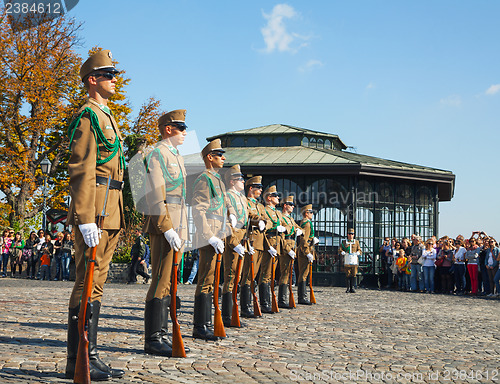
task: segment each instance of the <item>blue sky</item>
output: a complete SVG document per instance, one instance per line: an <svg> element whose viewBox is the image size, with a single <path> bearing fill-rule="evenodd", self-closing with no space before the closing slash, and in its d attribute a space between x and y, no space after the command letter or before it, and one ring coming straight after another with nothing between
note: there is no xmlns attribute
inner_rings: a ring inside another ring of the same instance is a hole
<svg viewBox="0 0 500 384"><path fill-rule="evenodd" d="M114 57L132 80L127 92L135 113L149 96L161 99L164 110L187 108L187 123L201 139L218 133L276 123L288 124L336 134L349 146L355 146L358 153L454 171L457 177L454 200L440 204L440 235L468 234L479 229L500 237L497 159L500 88L500 2L496 1L277 1L172 1L82 0L69 14L84 22L80 52L84 57L89 48L96 45L112 50Z"/></svg>

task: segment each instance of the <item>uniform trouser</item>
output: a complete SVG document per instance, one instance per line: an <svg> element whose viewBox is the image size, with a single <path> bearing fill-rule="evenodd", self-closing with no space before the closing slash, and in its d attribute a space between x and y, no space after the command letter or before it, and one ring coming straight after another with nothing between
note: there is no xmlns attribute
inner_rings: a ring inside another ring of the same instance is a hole
<svg viewBox="0 0 500 384"><path fill-rule="evenodd" d="M300 252L297 256L298 264L298 270L299 268L297 279L297 283L301 282L306 281L309 274L309 261L306 255L301 253Z"/></svg>
<svg viewBox="0 0 500 384"><path fill-rule="evenodd" d="M253 259L254 269L254 274L253 279L258 272L261 262L264 251L255 249L254 255L247 254L245 257L242 270L241 281L241 285L250 285L252 280L251 271L251 264Z"/></svg>
<svg viewBox="0 0 500 384"><path fill-rule="evenodd" d="M355 277L357 274L358 270L358 266L356 265L345 265L344 267L345 269L346 277Z"/></svg>
<svg viewBox="0 0 500 384"><path fill-rule="evenodd" d="M259 285L263 283L265 284L270 283L272 278L273 259L268 251L264 251L263 254L261 264L260 266ZM275 236L269 238L269 244L275 248L278 253L282 251L278 243L279 239ZM274 260L275 264L278 260Z"/></svg>
<svg viewBox="0 0 500 384"><path fill-rule="evenodd" d="M150 240L150 246L151 256L150 256L152 272L151 278L152 278L151 284L146 296L146 301L149 301L155 298L161 299L170 295L172 264L174 255L174 251L166 239L163 234L149 234ZM182 256L182 248L178 253L177 261L179 261Z"/></svg>
<svg viewBox="0 0 500 384"><path fill-rule="evenodd" d="M279 281L279 285L288 284L290 275L290 267L294 260L289 256L287 252L282 252L279 256L280 277Z"/></svg>
<svg viewBox="0 0 500 384"><path fill-rule="evenodd" d="M100 303L103 292L103 287L106 280L109 268L109 264L111 260L119 238L119 234L120 230L102 230L101 237L97 248L95 260L93 284L91 294L91 302L98 300ZM86 266L86 262L90 256L91 249L87 247L83 239L81 232L77 229L75 232L75 271L76 273L75 282L69 303L69 308L73 308L79 305L83 290Z"/></svg>
<svg viewBox="0 0 500 384"><path fill-rule="evenodd" d="M213 291L215 275L215 270L217 262L217 255L214 249L210 244L199 249L199 257L198 276L198 280L195 295L196 296L200 295L201 293L206 294L210 293Z"/></svg>
<svg viewBox="0 0 500 384"><path fill-rule="evenodd" d="M227 246L223 255L224 273L224 283L222 293L224 294L230 292L232 292L236 275L237 266L239 255Z"/></svg>

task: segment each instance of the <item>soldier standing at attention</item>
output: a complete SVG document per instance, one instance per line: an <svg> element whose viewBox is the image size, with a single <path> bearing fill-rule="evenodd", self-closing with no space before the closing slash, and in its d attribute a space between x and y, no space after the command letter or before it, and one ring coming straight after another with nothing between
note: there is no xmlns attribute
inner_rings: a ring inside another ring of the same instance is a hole
<svg viewBox="0 0 500 384"><path fill-rule="evenodd" d="M146 166L147 174L146 179L147 191L146 198L148 214L145 221L144 231L149 233L151 250L152 281L146 296L144 319L145 333L144 352L155 355L172 356L172 341L167 337L170 299L171 275L174 255L177 251L179 260L182 254L183 242L187 237L187 214L185 205L186 187L186 172L184 166L184 161L178 150L178 146L183 144L186 134L187 127L185 121L186 109L170 111L158 119L158 126L162 139L155 148L146 158Z"/></svg>
<svg viewBox="0 0 500 384"><path fill-rule="evenodd" d="M251 286L252 280L256 276L251 276L251 264L253 259L254 271L254 275L258 271L264 251L264 234L266 223L264 219L265 211L264 206L258 202L258 198L262 195L262 176L255 176L246 181L245 185L248 189L247 196L247 205L249 217L249 231L250 255L244 259L244 264L242 270L240 299L241 317L252 318L256 317L253 310Z"/></svg>
<svg viewBox="0 0 500 384"><path fill-rule="evenodd" d="M355 283L355 278L357 274L358 270L358 265L359 263L358 258L361 254L361 248L358 240L354 239L355 233L354 228L348 228L347 240L343 240L341 244L341 255L344 256L344 265L346 276L346 293L355 293L354 287Z"/></svg>
<svg viewBox="0 0 500 384"><path fill-rule="evenodd" d="M303 232L291 216L295 206L294 201L294 196L290 194L283 203L282 213L283 225L285 226L286 230L283 248L279 255L280 277L279 283L278 304L278 308L289 308L287 286L289 281L291 264L293 264L296 256L295 248L296 242L296 237L301 236Z"/></svg>
<svg viewBox="0 0 500 384"><path fill-rule="evenodd" d="M226 193L225 186L218 172L223 166L225 159L220 139L215 139L204 147L201 154L205 164L206 170L195 180L192 203L193 217L196 228L196 238L199 249L199 258L198 281L195 293L194 304L194 320L193 337L208 340L217 340L220 338L213 334L212 314L212 296L217 255L224 253L226 237L228 233L227 229L228 205L226 199ZM231 209L230 213L235 214Z"/></svg>
<svg viewBox="0 0 500 384"><path fill-rule="evenodd" d="M283 235L286 229L282 224L283 220L281 212L275 208L279 203L279 196L276 190L276 186L272 185L265 190L264 195L264 199L266 203L265 210L265 218L268 219L266 229L265 235L267 239L265 242L267 252L264 252L261 263L259 281L259 296L262 313L273 313L271 302L271 285L273 260L282 249Z"/></svg>
<svg viewBox="0 0 500 384"><path fill-rule="evenodd" d="M68 214L68 223L76 227L75 236L75 258L76 278L69 302L66 377L73 378L79 342L78 323L79 306L84 284L86 265L92 247L97 247L95 260L94 275L89 311L91 315L88 324L90 375L92 380L107 380L112 377L120 377L124 375L124 370L112 369L100 359L96 348L98 323L104 284L106 280L110 262L118 241L120 229L124 227L122 190L125 167L122 145L122 136L107 104L110 97L115 94L116 70L109 50L103 50L91 56L85 61L80 70L80 75L89 96L68 129L71 154L68 162L71 202ZM96 224L96 217L101 214L104 207L106 212L101 231ZM104 205L108 181L111 176L106 207Z"/></svg>
<svg viewBox="0 0 500 384"><path fill-rule="evenodd" d="M309 264L313 262L314 258L313 254L314 250L313 246L319 241L315 236L314 229L311 221L313 214L312 205L310 204L303 207L301 211L303 218L300 225L303 231L303 235L299 237L298 252L297 259L298 257L298 264L299 270L297 278L298 292L298 304L311 305L311 304L306 295L306 290L307 278L309 274Z"/></svg>
<svg viewBox="0 0 500 384"><path fill-rule="evenodd" d="M226 185L228 188L227 195L229 203L236 215L230 214L231 225L233 229L232 234L228 239L228 246L225 247L225 251L223 256L224 270L224 283L222 293L222 317L224 326L230 327L233 302L232 293L237 270L238 257L244 258L245 253L245 249L242 242L247 232L248 217L247 206L247 201L244 193L244 178L239 165L235 165L226 172Z"/></svg>

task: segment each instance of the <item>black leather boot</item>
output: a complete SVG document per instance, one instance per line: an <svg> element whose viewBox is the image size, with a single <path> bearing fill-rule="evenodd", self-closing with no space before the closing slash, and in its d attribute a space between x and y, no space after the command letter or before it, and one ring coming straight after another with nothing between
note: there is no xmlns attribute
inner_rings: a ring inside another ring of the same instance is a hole
<svg viewBox="0 0 500 384"><path fill-rule="evenodd" d="M146 302L144 318L145 330L145 339L144 350L146 353L154 355L172 357L172 348L163 341L161 333L163 316L162 311L162 299L155 298Z"/></svg>
<svg viewBox="0 0 500 384"><path fill-rule="evenodd" d="M349 293L351 288L351 282L350 277L347 277L346 275L346 293Z"/></svg>
<svg viewBox="0 0 500 384"><path fill-rule="evenodd" d="M220 339L213 334L212 319L211 321L212 294L206 294L202 293L196 296L195 295L194 306L194 314L193 321L194 325L193 330L193 337L202 339L207 340L216 341Z"/></svg>
<svg viewBox="0 0 500 384"><path fill-rule="evenodd" d="M259 296L261 308L261 313L273 314L271 303L271 298L270 283L261 283L259 286Z"/></svg>
<svg viewBox="0 0 500 384"><path fill-rule="evenodd" d="M307 297L306 286L306 281L303 281L298 283L298 303L304 305L311 305L311 304Z"/></svg>
<svg viewBox="0 0 500 384"><path fill-rule="evenodd" d="M79 341L78 322L79 306L68 310L68 324L67 347L67 360L65 373L65 377L69 379L74 379L76 361L78 350ZM102 371L95 367L92 360L90 363L90 377L92 381L105 381L111 378L110 374ZM90 307L86 310L90 311ZM90 344L89 349L90 351Z"/></svg>
<svg viewBox="0 0 500 384"><path fill-rule="evenodd" d="M241 317L248 318L254 318L256 317L253 311L252 297L250 285L242 285L241 288L240 297Z"/></svg>
<svg viewBox="0 0 500 384"><path fill-rule="evenodd" d="M278 307L281 308L290 309L288 300L287 289L287 285L285 284L281 284L283 285L279 285L278 300Z"/></svg>
<svg viewBox="0 0 500 384"><path fill-rule="evenodd" d="M232 296L231 292L227 292L222 295L222 311L221 309L223 323L225 327L230 327L231 325L231 319L233 302L232 301Z"/></svg>
<svg viewBox="0 0 500 384"><path fill-rule="evenodd" d="M355 293L354 287L355 283L355 277L353 276L351 277L350 278L350 293Z"/></svg>
<svg viewBox="0 0 500 384"><path fill-rule="evenodd" d="M97 300L91 303L91 316L89 322L89 330L88 334L89 342L89 357L91 364L100 370L111 375L114 378L118 378L122 377L125 373L123 370L113 369L103 362L100 358L97 349L97 339L98 323L100 314L101 302Z"/></svg>

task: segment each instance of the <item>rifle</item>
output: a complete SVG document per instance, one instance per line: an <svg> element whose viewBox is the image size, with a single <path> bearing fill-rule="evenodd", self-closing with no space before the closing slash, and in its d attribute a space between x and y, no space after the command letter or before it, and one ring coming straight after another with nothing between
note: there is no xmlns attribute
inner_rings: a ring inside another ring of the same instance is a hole
<svg viewBox="0 0 500 384"><path fill-rule="evenodd" d="M259 304L255 290L255 283L254 266L253 255L250 255L251 259L251 266L250 264L251 270L251 291L253 299L254 313L254 315L258 317L262 317L262 313ZM250 246L248 238L247 240L247 244Z"/></svg>
<svg viewBox="0 0 500 384"><path fill-rule="evenodd" d="M171 287L170 292L171 296L170 309L170 314L172 321L172 357L181 357L185 358L186 356L185 350L182 337L180 330L180 326L177 317L176 299L177 285L177 280L178 264L177 260L179 251L175 251L172 264L171 283Z"/></svg>
<svg viewBox="0 0 500 384"><path fill-rule="evenodd" d="M314 293L312 286L312 262L310 262L309 265L309 279L310 297L310 301L312 304L316 304L316 301Z"/></svg>
<svg viewBox="0 0 500 384"><path fill-rule="evenodd" d="M232 309L231 322L230 326L234 327L241 327L239 315L239 310L237 298L237 294L242 265L243 257L238 255L238 260L234 282L232 294L233 305ZM247 245L246 241L248 238L248 231L250 227L250 222L248 224L244 238L241 240ZM248 253L248 248L246 250Z"/></svg>
<svg viewBox="0 0 500 384"><path fill-rule="evenodd" d="M237 298L237 294L239 281L239 276L240 276L243 257L242 257L238 255L238 260L235 279L234 282L232 294L233 305L232 309L231 324L229 324L233 327L241 327L241 325L239 315L239 310Z"/></svg>
<svg viewBox="0 0 500 384"><path fill-rule="evenodd" d="M81 384L90 384L90 369L89 354L88 325L90 317L90 303L92 291L93 280L95 261L97 246L91 248L90 256L86 264L86 270L78 318L78 331L80 336L75 367L74 379L74 383ZM98 229L102 229L104 217L109 215L106 214L106 208L111 178L109 175L103 207L101 214L97 216L96 221Z"/></svg>
<svg viewBox="0 0 500 384"><path fill-rule="evenodd" d="M271 257L272 259L272 278L271 283L272 303L272 312L274 313L278 313L279 311L275 290L275 265L276 267L275 261L275 257ZM264 237L266 240L269 247L271 246L269 240L264 234ZM277 248L277 244L278 240L276 240L276 246ZM276 257L278 256L277 254Z"/></svg>
<svg viewBox="0 0 500 384"><path fill-rule="evenodd" d="M289 279L288 288L289 286L289 308L296 308L296 304L294 298L292 287L292 281L294 265L294 260L296 259L292 259L290 264ZM296 254L297 246L297 236L295 236L294 251Z"/></svg>
<svg viewBox="0 0 500 384"><path fill-rule="evenodd" d="M215 274L214 289L214 305L215 309L214 318L214 336L221 337L226 337L226 335L223 323L221 312L219 305L219 292L220 270L220 266L222 254L218 253L217 258Z"/></svg>

